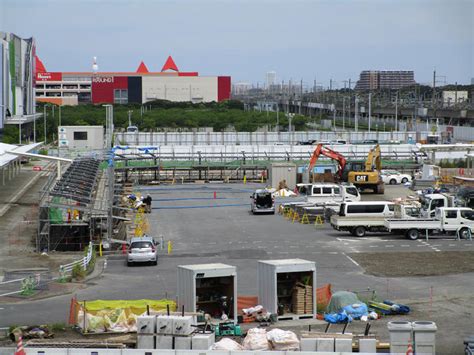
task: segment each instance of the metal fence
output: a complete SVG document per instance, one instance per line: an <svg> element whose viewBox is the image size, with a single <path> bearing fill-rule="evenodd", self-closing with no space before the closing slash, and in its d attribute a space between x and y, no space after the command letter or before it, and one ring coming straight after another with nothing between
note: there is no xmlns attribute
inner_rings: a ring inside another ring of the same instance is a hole
<svg viewBox="0 0 474 355"><path fill-rule="evenodd" d="M377 140L381 142L394 141L407 142L411 139L425 139L427 132L408 132L402 131L394 132L376 132L326 131L299 131L295 132L140 132L136 133L118 132L115 133L115 143L121 145L149 145L153 146L178 145L255 145L296 144L301 141L316 140L322 141L345 140L352 143L367 140Z"/></svg>
<svg viewBox="0 0 474 355"><path fill-rule="evenodd" d="M78 265L82 266L83 270L86 270L92 259L93 251L93 246L92 242L90 242L88 247L86 256L80 259L75 261L68 264L60 265L59 270L60 275L63 276L72 273L73 268L77 265Z"/></svg>

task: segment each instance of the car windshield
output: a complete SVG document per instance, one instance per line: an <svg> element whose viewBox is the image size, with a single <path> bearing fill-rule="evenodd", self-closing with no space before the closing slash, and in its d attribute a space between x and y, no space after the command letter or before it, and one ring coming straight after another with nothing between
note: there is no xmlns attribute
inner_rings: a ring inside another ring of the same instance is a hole
<svg viewBox="0 0 474 355"><path fill-rule="evenodd" d="M466 219L473 220L474 222L474 211L470 210L461 210L461 217L465 218Z"/></svg>
<svg viewBox="0 0 474 355"><path fill-rule="evenodd" d="M152 243L148 241L139 241L137 242L133 242L131 245L131 249L139 249L148 248L152 248Z"/></svg>
<svg viewBox="0 0 474 355"><path fill-rule="evenodd" d="M346 190L348 194L350 194L355 196L359 195L357 193L357 189L354 187L348 187Z"/></svg>

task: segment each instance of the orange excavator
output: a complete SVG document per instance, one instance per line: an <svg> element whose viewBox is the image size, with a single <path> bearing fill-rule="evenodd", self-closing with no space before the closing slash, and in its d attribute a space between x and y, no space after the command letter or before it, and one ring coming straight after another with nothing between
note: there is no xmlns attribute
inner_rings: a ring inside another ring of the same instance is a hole
<svg viewBox="0 0 474 355"><path fill-rule="evenodd" d="M337 173L342 182L344 169L346 165L346 161L345 157L341 154L326 147L322 144L318 144L313 153L310 159L309 165L308 172L311 178L312 171L320 155L323 155L334 160L338 161L338 169Z"/></svg>

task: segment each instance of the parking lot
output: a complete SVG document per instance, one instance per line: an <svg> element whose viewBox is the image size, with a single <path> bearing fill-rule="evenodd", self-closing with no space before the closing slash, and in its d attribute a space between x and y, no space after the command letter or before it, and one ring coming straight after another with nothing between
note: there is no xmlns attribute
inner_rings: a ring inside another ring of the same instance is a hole
<svg viewBox="0 0 474 355"><path fill-rule="evenodd" d="M192 184L142 187L142 193L150 193L153 199L153 211L148 216L151 234L172 241L172 251L170 255L166 255L166 248L161 251L157 267L152 265L127 267L125 257L121 255L109 256L102 276L77 292L78 299L103 299L176 298L177 265L221 262L237 266L238 276L238 293L242 295L256 295L258 287L256 273L257 261L264 259L300 258L315 261L317 266L317 285L330 283L333 290L375 291L379 297L405 303L413 306L416 319L433 319L448 330L439 333L440 339L461 339L474 331L471 320L474 315L473 301L474 277L472 272L452 273L448 275L391 277L375 276L364 269L356 254L361 254L365 258L381 260L385 268L395 267L410 258L410 253L417 252L427 256L428 263L417 266L430 275L430 269L435 268L438 255L443 252L474 251L474 242L447 238L411 241L399 236L384 234L370 234L362 238L355 237L346 232L336 232L327 223L320 226L293 223L280 215L251 215L249 194L261 184ZM35 321L27 315L30 308L40 320L63 321L70 297L66 295L53 299L31 302L21 305L25 320ZM363 199L393 198L409 191L402 186L388 186L385 196L364 194ZM19 305L2 305L1 316L15 315L17 324L22 322L22 313L18 313ZM42 314L38 309L49 309L51 303L59 309ZM384 262L384 256L391 255L390 262ZM438 303L441 309L433 309ZM452 263L459 262L454 256Z"/></svg>

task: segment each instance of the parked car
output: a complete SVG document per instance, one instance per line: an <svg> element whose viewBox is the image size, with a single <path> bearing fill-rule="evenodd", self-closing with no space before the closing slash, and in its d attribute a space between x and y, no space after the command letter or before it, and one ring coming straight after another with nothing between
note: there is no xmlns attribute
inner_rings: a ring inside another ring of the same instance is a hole
<svg viewBox="0 0 474 355"><path fill-rule="evenodd" d="M381 170L381 176L384 183L392 185L399 184L405 184L406 182L410 182L412 179L411 175L407 174L404 174L394 170Z"/></svg>
<svg viewBox="0 0 474 355"><path fill-rule="evenodd" d="M260 213L270 213L275 214L275 201L273 196L271 192L265 189L258 189L250 196L251 200L251 211L253 214Z"/></svg>
<svg viewBox="0 0 474 355"><path fill-rule="evenodd" d="M155 241L151 237L147 236L141 237L135 237L130 240L128 252L127 257L127 265L130 266L136 263L143 263L150 262L154 265L157 265L158 258L157 253L157 249Z"/></svg>

